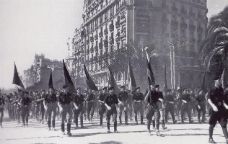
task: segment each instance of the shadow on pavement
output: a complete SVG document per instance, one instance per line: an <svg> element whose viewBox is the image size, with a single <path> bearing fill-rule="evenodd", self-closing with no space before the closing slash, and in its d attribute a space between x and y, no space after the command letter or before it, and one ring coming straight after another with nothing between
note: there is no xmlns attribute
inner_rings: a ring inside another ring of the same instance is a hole
<svg viewBox="0 0 228 144"><path fill-rule="evenodd" d="M88 143L91 144L123 144L121 142L113 141L104 141L106 142L96 143Z"/></svg>

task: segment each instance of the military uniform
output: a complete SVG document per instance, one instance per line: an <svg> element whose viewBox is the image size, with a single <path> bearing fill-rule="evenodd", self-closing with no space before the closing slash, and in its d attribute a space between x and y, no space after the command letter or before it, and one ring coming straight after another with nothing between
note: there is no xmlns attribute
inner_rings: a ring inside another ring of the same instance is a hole
<svg viewBox="0 0 228 144"><path fill-rule="evenodd" d="M27 125L28 127L28 121L30 109L32 100L31 99L28 95L29 94L22 94L21 101L21 114L23 125L23 126Z"/></svg>
<svg viewBox="0 0 228 144"><path fill-rule="evenodd" d="M118 103L118 99L116 94L110 94L105 98L105 102L110 108L111 109L107 109L106 117L107 121L107 128L109 133L110 131L110 123L111 115L114 123L114 132L117 132L117 111L116 106Z"/></svg>
<svg viewBox="0 0 228 144"><path fill-rule="evenodd" d="M142 125L143 123L143 113L144 115L143 105L144 95L140 92L133 92L133 103L135 118L136 123L138 124L137 113L140 113L141 123Z"/></svg>
<svg viewBox="0 0 228 144"><path fill-rule="evenodd" d="M175 111L175 99L173 94L170 93L166 95L165 98L165 120L167 124L168 120L168 114L170 113L174 124L175 123L176 123L174 111Z"/></svg>
<svg viewBox="0 0 228 144"><path fill-rule="evenodd" d="M198 113L198 119L199 123L203 122L204 124L205 120L206 108L206 99L204 94L202 93L203 94L199 94L196 96L196 100L197 106L196 108ZM202 121L200 118L202 115Z"/></svg>
<svg viewBox="0 0 228 144"><path fill-rule="evenodd" d="M74 110L74 121L76 125L77 128L78 126L78 119L80 115L80 124L82 129L83 125L83 114L84 110L83 112L84 100L85 102L84 97L82 94L76 94L74 97L74 102L77 106L77 110L75 107Z"/></svg>
<svg viewBox="0 0 228 144"><path fill-rule="evenodd" d="M159 124L160 118L159 103L160 103L159 99L162 97L160 95L161 93L154 90L150 91L149 91L148 95L149 93L149 95L147 99L148 105L149 103L147 110L146 119L147 117L147 128L150 133L150 127L152 120L152 118L154 115L156 124L156 128L159 132L159 128L160 122Z"/></svg>
<svg viewBox="0 0 228 144"><path fill-rule="evenodd" d="M184 123L184 118L185 120L184 116L186 112L187 113L189 121L189 123L192 123L191 114L191 95L187 93L184 93L181 97L181 122Z"/></svg>
<svg viewBox="0 0 228 144"><path fill-rule="evenodd" d="M5 101L4 97L0 94L0 125L2 128L2 124L4 115L4 109Z"/></svg>
<svg viewBox="0 0 228 144"><path fill-rule="evenodd" d="M99 96L99 109L100 121L100 125L103 125L103 116L106 110L105 103L104 102L107 96L107 93L101 93Z"/></svg>
<svg viewBox="0 0 228 144"><path fill-rule="evenodd" d="M119 103L119 120L121 125L122 123L122 114L124 111L125 117L125 124L128 124L128 113L129 109L128 104L129 97L127 92L125 91L121 91L118 96L118 98L121 103Z"/></svg>
<svg viewBox="0 0 228 144"><path fill-rule="evenodd" d="M70 137L71 135L71 129L72 113L73 115L72 108L72 104L73 98L71 94L72 93L68 93L62 92L61 94L60 92L59 99L59 103L62 109L61 114L62 117L61 122L61 130L64 134L65 130L65 123L67 116L68 113L67 126L67 133Z"/></svg>
<svg viewBox="0 0 228 144"><path fill-rule="evenodd" d="M96 98L95 94L91 93L88 94L87 103L87 117L89 121L93 119L93 117L95 109L95 102Z"/></svg>
<svg viewBox="0 0 228 144"><path fill-rule="evenodd" d="M54 130L55 128L55 122L57 110L58 105L57 104L57 97L55 93L50 93L52 94L46 94L45 97L45 103L47 107L47 109L46 114L47 112L48 125L49 131L51 128L51 126Z"/></svg>

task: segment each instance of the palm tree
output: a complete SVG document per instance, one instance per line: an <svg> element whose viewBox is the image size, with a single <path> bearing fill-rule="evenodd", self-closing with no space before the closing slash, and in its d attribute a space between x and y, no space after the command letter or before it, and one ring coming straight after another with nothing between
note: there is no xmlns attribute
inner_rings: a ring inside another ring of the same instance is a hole
<svg viewBox="0 0 228 144"><path fill-rule="evenodd" d="M201 53L202 58L206 71L211 73L213 77L214 80L221 79L223 82L223 86L228 86L228 7L226 7L223 11L216 15L211 18L208 24L207 34L206 38L203 43Z"/></svg>

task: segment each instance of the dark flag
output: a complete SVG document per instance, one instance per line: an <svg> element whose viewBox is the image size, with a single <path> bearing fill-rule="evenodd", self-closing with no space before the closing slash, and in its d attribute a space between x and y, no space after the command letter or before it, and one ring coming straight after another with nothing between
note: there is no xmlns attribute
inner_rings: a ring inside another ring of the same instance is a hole
<svg viewBox="0 0 228 144"><path fill-rule="evenodd" d="M89 74L85 65L84 66L84 70L86 77L86 82L89 89L93 90L98 91L98 89L94 82L92 78Z"/></svg>
<svg viewBox="0 0 228 144"><path fill-rule="evenodd" d="M166 64L165 63L164 72L164 86L165 84L164 89L166 91L168 89L167 80L166 68Z"/></svg>
<svg viewBox="0 0 228 144"><path fill-rule="evenodd" d="M65 81L65 85L64 86L65 88L69 88L69 90L74 92L75 90L74 84L71 78L66 66L64 60L63 61L63 66Z"/></svg>
<svg viewBox="0 0 228 144"><path fill-rule="evenodd" d="M17 68L15 63L14 65L14 71L13 84L15 84L21 87L21 88L25 89L23 84L18 74Z"/></svg>
<svg viewBox="0 0 228 144"><path fill-rule="evenodd" d="M149 55L147 51L147 47L145 50L146 51L147 65L147 69L148 81L149 85L155 85L155 81L154 74L152 70L152 67L150 63L150 59Z"/></svg>
<svg viewBox="0 0 228 144"><path fill-rule="evenodd" d="M54 89L53 83L52 70L50 73L49 81L48 85L50 89Z"/></svg>
<svg viewBox="0 0 228 144"><path fill-rule="evenodd" d="M137 87L136 82L133 71L130 61L129 60L128 69L130 81L129 84L129 90L133 90Z"/></svg>
<svg viewBox="0 0 228 144"><path fill-rule="evenodd" d="M116 94L117 92L118 94L119 90L117 84L115 80L114 75L110 67L108 67L109 71L109 87L113 87Z"/></svg>

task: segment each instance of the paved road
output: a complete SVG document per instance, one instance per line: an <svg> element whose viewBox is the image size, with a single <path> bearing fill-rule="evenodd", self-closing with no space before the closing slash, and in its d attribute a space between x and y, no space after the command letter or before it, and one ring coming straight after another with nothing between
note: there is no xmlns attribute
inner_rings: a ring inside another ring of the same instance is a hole
<svg viewBox="0 0 228 144"><path fill-rule="evenodd" d="M204 144L208 143L208 124L177 124L175 125L171 124L167 125L168 129L160 132L165 136L161 137L156 136L154 133L150 136L147 131L145 125L137 125L131 124L127 126L123 125L118 127L118 133L114 133L106 134L106 127L101 127L97 125L98 121L94 121L93 123L86 123L84 129L75 129L73 125L72 138L61 134L60 129L60 122L57 123L57 131L49 131L45 124L41 124L35 120L30 120L29 123L30 123L29 127L23 127L16 122L12 121L4 123L4 127L0 129L0 144L110 144L108 143L115 144L170 144ZM219 143L224 143L225 141L222 135L222 130L218 124L215 129L214 135L214 139Z"/></svg>

